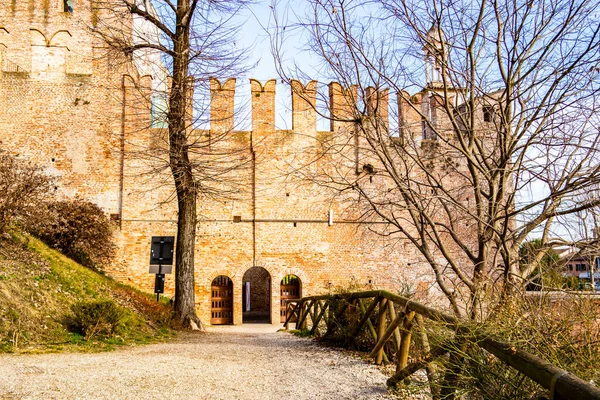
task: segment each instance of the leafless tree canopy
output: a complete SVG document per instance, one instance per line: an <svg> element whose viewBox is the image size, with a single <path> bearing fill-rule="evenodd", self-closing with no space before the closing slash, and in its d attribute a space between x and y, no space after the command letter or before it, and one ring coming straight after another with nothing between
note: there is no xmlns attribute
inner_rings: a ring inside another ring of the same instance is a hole
<svg viewBox="0 0 600 400"><path fill-rule="evenodd" d="M536 265L519 266L519 247L534 234L546 245L562 233L558 221L599 204L599 197L581 195L597 191L600 176L599 119L596 112L600 83L600 3L583 0L514 1L378 0L365 2L352 0L313 0L304 15L273 3L275 27L271 42L282 78L322 79L326 77L357 89L348 112L338 114L334 108L325 116L349 124L357 140L338 140L326 150L350 159L353 155L344 146L357 146L362 159L359 164L372 164L374 171L357 170L353 175L337 173L335 168L326 168L314 179L348 193L350 188L362 209L364 220L384 220L389 226L382 234L404 236L418 249L435 273L437 283L457 314L476 316L483 293L496 281L505 290L523 287ZM304 50L317 65L318 78L297 65L290 66L289 39L298 35L304 39ZM373 98L371 88L388 91L401 105L390 107L393 122L387 123L375 109L388 107L379 97ZM467 293L466 302L458 301L459 293Z"/></svg>

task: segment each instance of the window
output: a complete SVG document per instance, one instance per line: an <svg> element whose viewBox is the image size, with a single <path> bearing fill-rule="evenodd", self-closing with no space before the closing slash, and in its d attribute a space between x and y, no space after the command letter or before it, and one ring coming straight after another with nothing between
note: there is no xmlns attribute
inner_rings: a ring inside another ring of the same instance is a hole
<svg viewBox="0 0 600 400"><path fill-rule="evenodd" d="M63 11L66 12L72 13L73 11L73 1L75 0L63 0Z"/></svg>
<svg viewBox="0 0 600 400"><path fill-rule="evenodd" d="M433 81L436 82L440 82L442 81L442 77L440 67L436 65L433 69Z"/></svg>
<svg viewBox="0 0 600 400"><path fill-rule="evenodd" d="M434 130L429 126L428 126L427 122L425 118L422 118L421 122L422 126L422 139L425 140L429 140L433 141L437 140L437 136Z"/></svg>
<svg viewBox="0 0 600 400"><path fill-rule="evenodd" d="M484 122L493 122L495 112L493 107L491 106L483 106L483 118Z"/></svg>
<svg viewBox="0 0 600 400"><path fill-rule="evenodd" d="M168 127L167 118L167 100L166 96L162 95L152 95L151 124L152 128L164 128Z"/></svg>
<svg viewBox="0 0 600 400"><path fill-rule="evenodd" d="M462 104L453 110L453 115L455 120L458 127L459 133L463 135L467 133L466 120L468 117L466 104Z"/></svg>

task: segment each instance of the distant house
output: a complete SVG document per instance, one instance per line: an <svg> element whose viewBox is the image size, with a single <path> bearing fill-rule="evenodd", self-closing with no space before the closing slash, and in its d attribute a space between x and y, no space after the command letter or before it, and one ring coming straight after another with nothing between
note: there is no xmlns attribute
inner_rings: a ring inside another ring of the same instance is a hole
<svg viewBox="0 0 600 400"><path fill-rule="evenodd" d="M600 257L593 255L582 255L581 250L571 246L563 246L555 249L559 255L564 264L564 269L563 276L574 276L581 279L590 279L591 267L592 259L595 264L594 273L595 279L600 279L599 265L600 263Z"/></svg>

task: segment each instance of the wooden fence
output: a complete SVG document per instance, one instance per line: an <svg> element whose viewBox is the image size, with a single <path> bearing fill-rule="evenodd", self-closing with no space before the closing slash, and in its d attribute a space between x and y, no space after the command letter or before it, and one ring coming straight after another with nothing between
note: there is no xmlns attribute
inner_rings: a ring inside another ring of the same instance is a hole
<svg viewBox="0 0 600 400"><path fill-rule="evenodd" d="M296 329L310 329L310 334L314 335L321 329L331 331L336 324L343 323L348 335L350 347L365 329L376 343L369 354L378 365L390 358L389 349L395 350L396 362L396 372L386 383L392 386L404 380L418 370L426 369L429 375L431 362L449 352L451 356L467 341L475 344L493 355L505 365L518 371L549 391L552 399L600 399L600 388L581 379L580 378L510 344L473 330L454 317L425 306L417 302L386 291L381 290L306 297L288 301L285 329L289 329L289 325L292 320L296 320ZM454 336L450 335L447 341L431 349L425 329L419 329L418 339L425 354L408 364L410 345L415 324L423 328L424 318L438 323L455 332ZM370 318L376 315L377 319L375 324ZM352 312L346 313L350 307Z"/></svg>

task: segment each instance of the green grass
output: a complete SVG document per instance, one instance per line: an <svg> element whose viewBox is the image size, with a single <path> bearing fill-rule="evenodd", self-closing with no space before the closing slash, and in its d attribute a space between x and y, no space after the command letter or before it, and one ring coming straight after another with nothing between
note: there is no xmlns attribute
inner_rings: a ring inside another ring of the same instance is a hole
<svg viewBox="0 0 600 400"><path fill-rule="evenodd" d="M104 351L111 350L119 346L149 343L166 339L174 336L172 312L165 298L158 304L153 296L119 283L104 275L82 266L49 247L34 237L13 232L0 238L0 352ZM69 331L68 322L72 315L71 307L75 302L87 301L112 300L125 309L124 325L113 336L84 340L82 335Z"/></svg>
<svg viewBox="0 0 600 400"><path fill-rule="evenodd" d="M303 330L289 330L288 332L298 337L311 337L310 330L306 329L301 329Z"/></svg>

